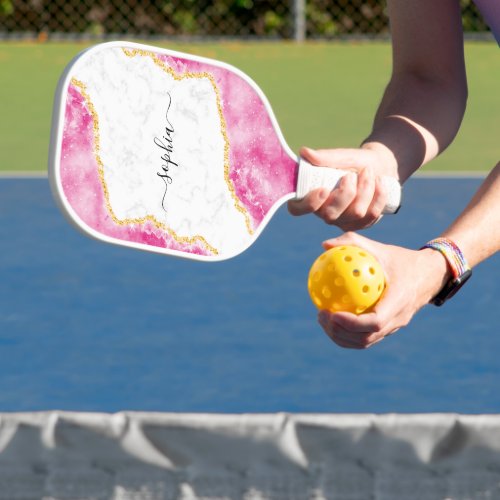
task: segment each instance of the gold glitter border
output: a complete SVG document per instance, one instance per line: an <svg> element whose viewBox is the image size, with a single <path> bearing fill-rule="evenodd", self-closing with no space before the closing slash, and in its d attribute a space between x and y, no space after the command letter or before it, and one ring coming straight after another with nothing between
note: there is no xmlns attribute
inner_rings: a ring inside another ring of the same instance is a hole
<svg viewBox="0 0 500 500"><path fill-rule="evenodd" d="M244 217L248 233L252 236L253 232L250 217L247 210L241 203L236 194L234 186L231 181L229 172L230 168L229 155L229 140L226 130L226 122L223 113L220 92L214 77L210 72L186 72L181 75L177 73L161 59L157 53L141 49L133 49L121 48L125 55L131 58L137 56L150 57L155 64L171 76L178 81L188 78L196 78L198 79L207 78L212 86L216 97L216 101L221 127L221 132L224 142L224 178L233 199L236 210L242 213Z"/></svg>
<svg viewBox="0 0 500 500"><path fill-rule="evenodd" d="M117 217L109 201L109 191L104 178L104 165L100 155L100 144L99 121L98 115L87 91L85 84L75 78L71 78L71 84L79 89L81 94L85 101L93 122L94 150L95 158L98 165L98 174L103 188L106 205L113 221L118 225L143 224L146 222L150 222L156 227L168 233L177 243L192 245L200 242L204 247L215 255L219 254L218 250L209 244L203 236L197 235L192 237L180 236L171 228L159 221L154 216L150 215L140 218L120 219Z"/></svg>

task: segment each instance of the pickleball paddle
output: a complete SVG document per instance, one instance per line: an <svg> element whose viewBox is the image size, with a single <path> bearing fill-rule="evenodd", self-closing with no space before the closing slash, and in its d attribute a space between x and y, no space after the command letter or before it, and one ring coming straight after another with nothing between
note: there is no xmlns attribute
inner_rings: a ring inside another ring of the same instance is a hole
<svg viewBox="0 0 500 500"><path fill-rule="evenodd" d="M286 144L267 99L255 83L241 71L222 62L160 48L126 42L111 42L97 45L83 52L68 65L59 82L55 97L49 164L49 177L54 195L62 211L75 226L86 234L106 242L171 255L207 261L223 260L241 253L253 243L281 204L293 198L300 198L316 187L333 188L345 171L312 166L295 155ZM391 213L399 208L401 189L396 179L383 178L389 201L384 212Z"/></svg>

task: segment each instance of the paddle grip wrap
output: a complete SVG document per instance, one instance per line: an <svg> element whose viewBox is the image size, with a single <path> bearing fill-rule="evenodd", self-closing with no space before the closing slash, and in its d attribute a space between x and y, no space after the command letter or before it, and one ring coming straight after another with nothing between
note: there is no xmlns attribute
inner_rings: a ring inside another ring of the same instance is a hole
<svg viewBox="0 0 500 500"><path fill-rule="evenodd" d="M296 188L296 199L301 199L314 189L324 187L333 190L337 185L340 180L348 171L327 167L320 167L312 165L300 157L299 161L297 187ZM394 214L399 210L401 203L401 198L402 190L399 182L394 178L385 176L380 179L387 197L386 205L383 211L384 214Z"/></svg>

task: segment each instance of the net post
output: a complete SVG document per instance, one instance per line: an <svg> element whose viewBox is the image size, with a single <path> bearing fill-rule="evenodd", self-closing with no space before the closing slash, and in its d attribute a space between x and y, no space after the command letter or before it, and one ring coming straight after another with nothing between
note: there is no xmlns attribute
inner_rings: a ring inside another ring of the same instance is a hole
<svg viewBox="0 0 500 500"><path fill-rule="evenodd" d="M306 0L292 0L293 4L292 8L293 16L293 37L296 42L303 42L306 38Z"/></svg>

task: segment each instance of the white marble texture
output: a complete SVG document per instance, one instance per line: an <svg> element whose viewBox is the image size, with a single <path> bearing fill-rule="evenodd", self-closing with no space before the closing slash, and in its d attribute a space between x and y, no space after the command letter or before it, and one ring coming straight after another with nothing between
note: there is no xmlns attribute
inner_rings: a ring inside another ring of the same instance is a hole
<svg viewBox="0 0 500 500"><path fill-rule="evenodd" d="M118 220L123 221L139 219L149 216L171 229L180 237L202 236L213 247L226 255L241 250L242 243L251 239L243 213L236 208L236 203L224 174L224 153L225 141L214 88L209 78L186 77L178 80L155 63L152 58L144 55L127 56L120 47L95 52L87 57L75 68L74 78L83 83L98 116L99 126L100 157L104 167L104 177L112 210ZM166 152L178 166L168 164L171 181L165 192L165 183L157 174L165 163L161 158ZM168 146L165 136L172 140L172 152L167 152L155 143L155 136ZM165 129L170 124L174 131L167 134Z"/></svg>

